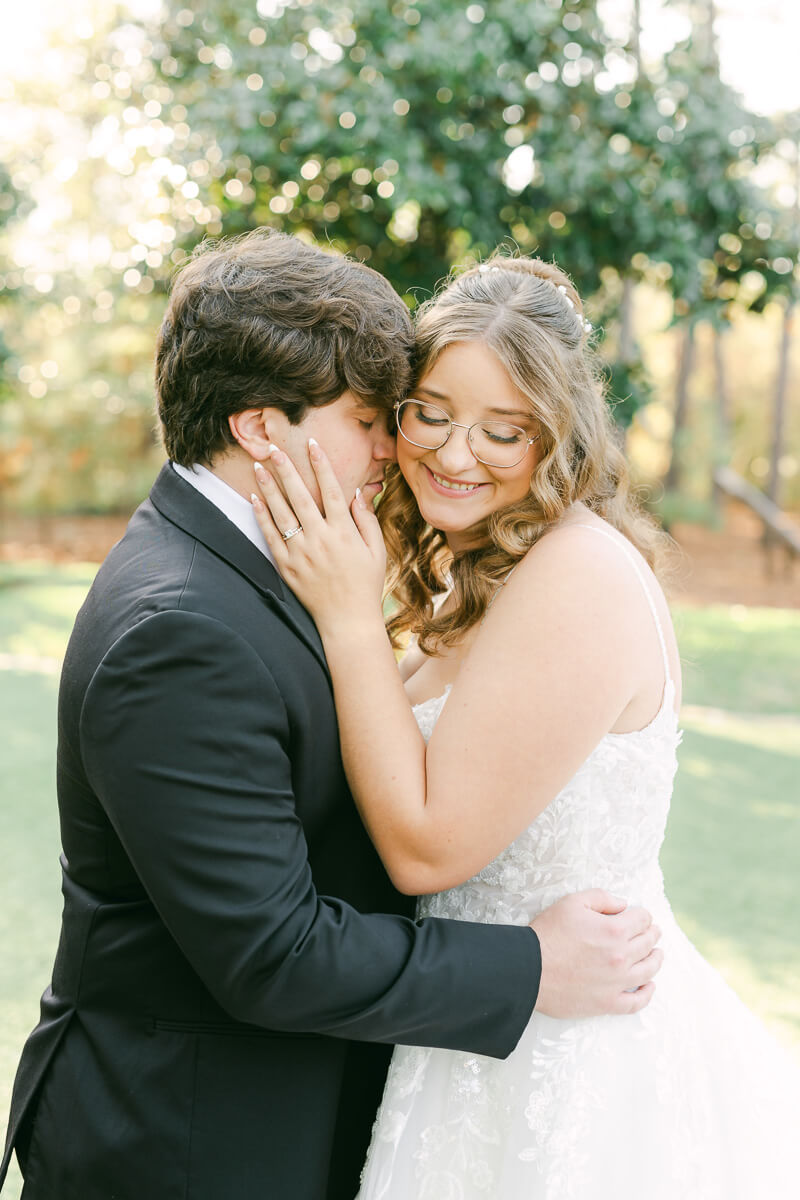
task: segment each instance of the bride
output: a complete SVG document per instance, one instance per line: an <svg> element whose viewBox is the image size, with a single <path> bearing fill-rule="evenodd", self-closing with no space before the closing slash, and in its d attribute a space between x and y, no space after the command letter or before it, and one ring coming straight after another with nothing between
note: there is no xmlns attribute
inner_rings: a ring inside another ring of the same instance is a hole
<svg viewBox="0 0 800 1200"><path fill-rule="evenodd" d="M345 765L360 814L396 886L420 895L418 915L523 924L568 892L598 886L647 907L663 932L664 963L651 1005L630 1016L559 1020L535 1012L515 1051L503 1061L442 1049L396 1048L358 1195L364 1200L788 1200L800 1190L800 1077L765 1031L679 930L665 896L659 862L679 744L680 662L667 605L653 570L661 536L631 502L594 363L579 298L568 278L550 263L498 256L457 276L419 313L417 386L396 409L398 462L380 507L395 605L388 629L415 637L398 673L380 611L385 569L384 538L372 510L358 495L350 513L321 447L308 446L324 516L286 455L274 449L253 506L277 565L319 626L333 679Z"/></svg>

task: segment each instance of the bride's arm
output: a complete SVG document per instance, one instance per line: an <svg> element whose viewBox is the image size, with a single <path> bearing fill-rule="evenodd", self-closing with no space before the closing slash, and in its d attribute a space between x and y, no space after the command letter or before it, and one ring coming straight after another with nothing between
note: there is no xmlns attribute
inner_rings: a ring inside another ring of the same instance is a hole
<svg viewBox="0 0 800 1200"><path fill-rule="evenodd" d="M323 517L285 454L273 454L270 464L289 502L270 478L258 475L269 510L255 502L256 514L283 577L313 615L322 637L333 681L345 769L362 819L396 886L409 893L433 892L462 881L483 867L528 826L571 777L627 705L635 689L637 642L626 616L628 580L601 540L576 530L545 539L529 553L491 609L466 658L426 752L386 636L380 604L385 562L382 538L374 513L356 499L350 515L327 459L313 446L310 455L318 478L325 513ZM286 542L279 535L299 523L305 531Z"/></svg>

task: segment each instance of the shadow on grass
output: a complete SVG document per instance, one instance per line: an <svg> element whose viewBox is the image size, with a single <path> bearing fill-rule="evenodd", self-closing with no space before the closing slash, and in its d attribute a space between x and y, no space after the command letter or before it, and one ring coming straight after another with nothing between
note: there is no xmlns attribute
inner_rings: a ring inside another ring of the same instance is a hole
<svg viewBox="0 0 800 1200"><path fill-rule="evenodd" d="M687 608L675 606L675 622L684 673L684 702L746 712L775 713L797 712L800 704L800 610L755 608L716 605L705 608Z"/></svg>
<svg viewBox="0 0 800 1200"><path fill-rule="evenodd" d="M797 934L797 915L800 898L797 865L800 860L800 802L796 793L800 766L800 740L788 725L783 748L755 744L765 731L754 727L751 738L744 738L737 722L729 732L687 729L679 755L680 767L662 860L669 898L681 923L703 953L721 967L731 983L750 1004L758 987L761 993L757 1006L764 1016L773 1010L800 1043L800 946Z"/></svg>
<svg viewBox="0 0 800 1200"><path fill-rule="evenodd" d="M62 656L76 615L96 571L96 566L81 564L55 569L49 564L22 564L14 567L0 566L0 651L12 654L28 654L58 658Z"/></svg>
<svg viewBox="0 0 800 1200"><path fill-rule="evenodd" d="M0 877L0 942L4 949L5 968L0 974L0 1125L2 1142L12 1084L22 1044L38 1018L38 999L49 980L57 941L61 909L59 855L60 842L55 795L55 736L57 677L12 671L0 673L0 726L6 731L1 748L4 801L0 808L0 844L3 848L3 871ZM16 1200L20 1192L20 1178L13 1164L2 1197Z"/></svg>

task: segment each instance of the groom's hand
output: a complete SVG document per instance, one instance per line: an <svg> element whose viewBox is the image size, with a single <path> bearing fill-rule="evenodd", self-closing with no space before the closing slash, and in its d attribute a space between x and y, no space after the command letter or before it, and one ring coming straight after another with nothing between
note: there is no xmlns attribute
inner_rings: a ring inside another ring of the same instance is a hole
<svg viewBox="0 0 800 1200"><path fill-rule="evenodd" d="M557 1018L586 1017L607 1014L632 1014L644 1008L654 994L653 978L662 965L663 952L655 946L662 933L653 923L651 915L644 908L628 908L625 902L598 888L565 897L540 914L532 923L541 945L543 972L535 1010Z"/></svg>

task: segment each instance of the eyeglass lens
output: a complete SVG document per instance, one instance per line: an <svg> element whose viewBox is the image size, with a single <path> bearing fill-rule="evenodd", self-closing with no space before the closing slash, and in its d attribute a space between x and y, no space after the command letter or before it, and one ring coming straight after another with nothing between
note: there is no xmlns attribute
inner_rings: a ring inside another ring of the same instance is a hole
<svg viewBox="0 0 800 1200"><path fill-rule="evenodd" d="M528 447L528 436L522 428L502 422L481 422L470 426L468 433L469 444L474 455L479 461L491 466L512 466L521 461ZM404 438L420 448L437 449L443 446L452 432L453 424L447 412L438 406L411 399L400 404L397 411L398 426Z"/></svg>

